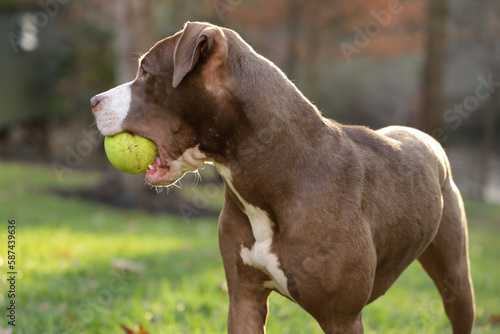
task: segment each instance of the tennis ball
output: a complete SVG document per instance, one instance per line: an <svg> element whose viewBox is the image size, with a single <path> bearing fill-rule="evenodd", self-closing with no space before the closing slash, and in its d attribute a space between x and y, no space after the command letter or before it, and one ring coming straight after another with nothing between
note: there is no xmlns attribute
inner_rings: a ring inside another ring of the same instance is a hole
<svg viewBox="0 0 500 334"><path fill-rule="evenodd" d="M158 149L155 143L149 139L128 133L122 132L110 137L105 137L104 144L106 154L111 164L119 170L126 173L133 174L145 173L149 168L148 166L153 164L158 154Z"/></svg>

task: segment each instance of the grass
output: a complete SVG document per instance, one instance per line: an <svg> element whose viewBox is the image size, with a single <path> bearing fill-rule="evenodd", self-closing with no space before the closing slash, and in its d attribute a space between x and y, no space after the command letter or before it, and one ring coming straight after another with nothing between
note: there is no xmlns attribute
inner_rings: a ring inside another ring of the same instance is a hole
<svg viewBox="0 0 500 334"><path fill-rule="evenodd" d="M6 257L7 219L15 219L17 223L16 238L16 254L18 277L16 288L17 319L14 333L122 333L121 324L135 329L141 323L152 333L225 333L228 302L224 274L217 244L217 226L214 220L199 219L188 224L180 217L169 215L152 215L136 210L115 209L70 197L60 198L47 192L48 188L71 188L96 182L99 177L97 173L73 171L61 184L50 168L17 163L1 163L0 168L0 289L7 292L6 275L7 270ZM416 262L407 270L386 295L367 307L363 313L365 333L436 333L451 332L435 288ZM492 322L492 316L500 316L500 271L498 263L500 256L500 207L470 201L466 203L469 218L471 257L476 294L477 316L475 333L500 333L500 327ZM270 300L270 312L267 329L268 333L321 333L319 327L311 317L297 306L274 293ZM5 310L10 300L5 292L0 297L0 309ZM0 329L8 327L5 311L1 311Z"/></svg>

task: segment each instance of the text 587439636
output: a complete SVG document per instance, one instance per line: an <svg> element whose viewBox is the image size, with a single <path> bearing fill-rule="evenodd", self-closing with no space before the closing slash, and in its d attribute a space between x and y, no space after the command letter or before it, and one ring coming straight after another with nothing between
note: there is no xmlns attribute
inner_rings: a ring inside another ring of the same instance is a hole
<svg viewBox="0 0 500 334"><path fill-rule="evenodd" d="M7 267L9 271L7 273L8 291L7 296L10 300L8 304L7 311L8 324L15 327L16 315L16 277L17 273L16 268L16 220L8 220L7 231Z"/></svg>
<svg viewBox="0 0 500 334"><path fill-rule="evenodd" d="M16 257L15 252L16 242L15 237L16 229L15 220L10 220L8 221L9 225L7 226L8 230L8 263L8 267L10 271L14 271L15 269L15 261Z"/></svg>

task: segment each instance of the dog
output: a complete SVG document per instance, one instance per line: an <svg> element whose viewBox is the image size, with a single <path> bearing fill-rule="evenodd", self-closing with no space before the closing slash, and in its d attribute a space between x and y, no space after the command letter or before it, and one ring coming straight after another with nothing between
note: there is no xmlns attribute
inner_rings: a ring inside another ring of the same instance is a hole
<svg viewBox="0 0 500 334"><path fill-rule="evenodd" d="M392 126L375 131L362 126L346 126L322 116L318 110L273 63L257 53L234 31L207 23L188 22L180 32L157 43L140 59L137 77L132 81L91 98L91 107L101 133L106 136L127 132L148 138L157 144L160 153L145 175L147 182L158 187L172 185L186 173L202 168L207 163L215 164L225 184L225 201L219 220L219 242L229 293L228 333L264 333L268 310L267 302L270 292L275 291L299 305L315 318L325 333L363 333L362 308L384 294L410 263L417 259L434 282L441 295L445 310L455 334L471 333L475 316L474 296L469 264L467 223L461 196L453 181L448 158L439 143L424 133L408 127Z"/></svg>

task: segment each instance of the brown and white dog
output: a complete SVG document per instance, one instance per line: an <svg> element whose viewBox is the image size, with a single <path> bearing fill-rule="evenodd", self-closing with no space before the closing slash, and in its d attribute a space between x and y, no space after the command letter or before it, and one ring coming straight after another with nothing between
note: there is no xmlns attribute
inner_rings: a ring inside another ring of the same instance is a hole
<svg viewBox="0 0 500 334"><path fill-rule="evenodd" d="M301 306L315 318L326 333L363 333L361 313L364 306L383 295L411 262L418 259L438 288L455 334L471 332L474 320L474 298L468 258L467 224L461 196L453 181L448 160L439 143L418 130L395 126L373 131L365 127L343 125L323 117L274 64L258 54L233 31L206 23L186 23L182 31L159 42L141 58L136 79L92 98L91 104L99 129L105 137L125 131L151 139L159 146L159 156L146 174L146 179L152 186L170 186L188 172L202 168L206 162L212 162L223 177L225 185L225 204L219 220L219 242L229 290L228 333L264 333L268 310L267 301L270 292L276 291Z"/></svg>

